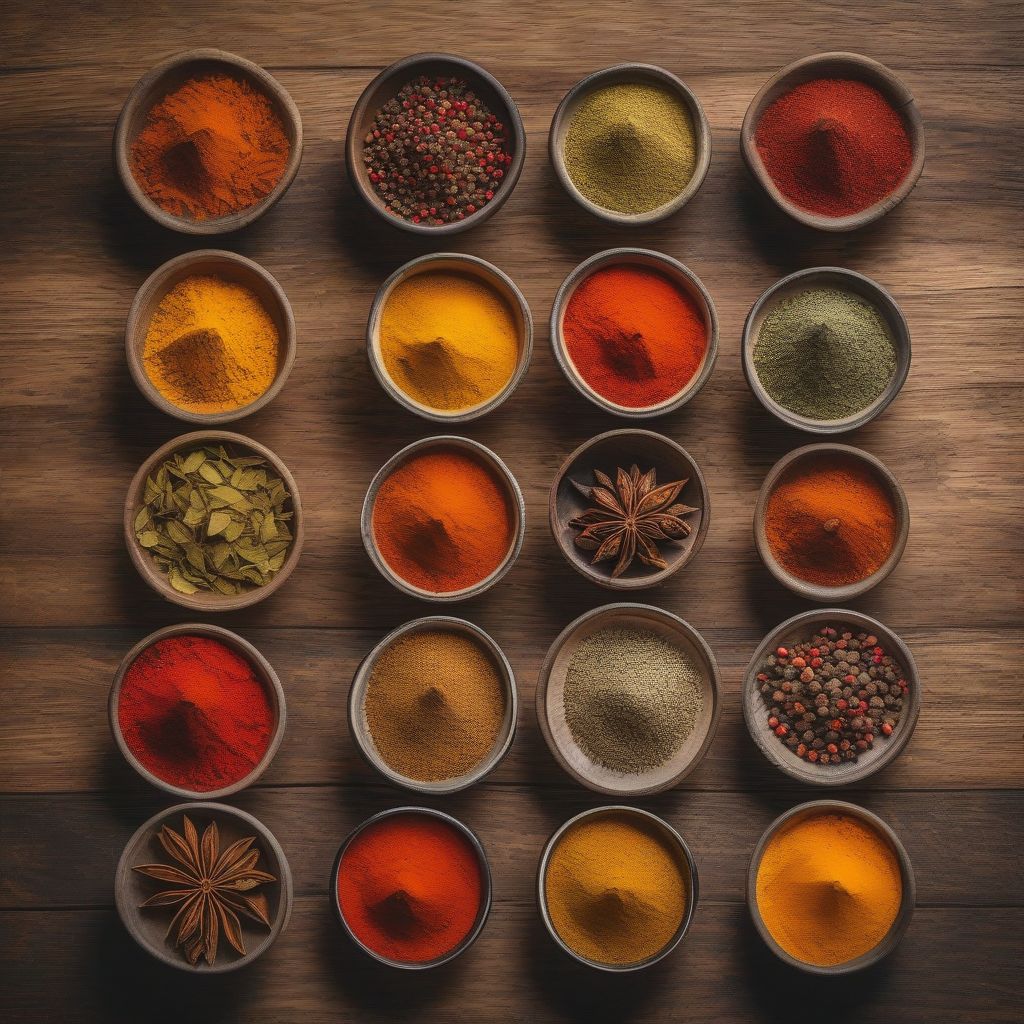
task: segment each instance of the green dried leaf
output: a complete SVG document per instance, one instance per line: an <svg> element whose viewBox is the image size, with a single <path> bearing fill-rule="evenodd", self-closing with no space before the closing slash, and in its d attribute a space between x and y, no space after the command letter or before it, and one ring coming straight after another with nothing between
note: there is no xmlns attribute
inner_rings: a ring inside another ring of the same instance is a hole
<svg viewBox="0 0 1024 1024"><path fill-rule="evenodd" d="M221 511L216 511L211 513L207 527L207 537L212 537L222 533L232 522L231 517L228 513Z"/></svg>

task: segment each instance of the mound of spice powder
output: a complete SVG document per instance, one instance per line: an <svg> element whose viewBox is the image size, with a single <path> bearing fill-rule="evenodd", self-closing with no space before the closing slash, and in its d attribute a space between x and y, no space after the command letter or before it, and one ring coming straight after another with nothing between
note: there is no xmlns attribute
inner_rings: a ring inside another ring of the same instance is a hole
<svg viewBox="0 0 1024 1024"><path fill-rule="evenodd" d="M613 265L595 271L579 284L567 303L562 326L564 341L569 357L586 384L606 400L627 408L637 409L659 405L680 393L698 372L704 360L708 339L704 316L694 300L664 274L650 268L632 265Z"/></svg>
<svg viewBox="0 0 1024 1024"><path fill-rule="evenodd" d="M427 963L445 956L464 941L475 925L484 896L484 878L475 848L464 834L449 822L426 814L411 812L388 816L365 827L348 846L338 867L337 890L340 910L349 928L362 944L381 957L404 963Z"/></svg>
<svg viewBox="0 0 1024 1024"><path fill-rule="evenodd" d="M274 713L264 685L247 659L220 641L198 635L179 635L165 638L147 647L133 662L122 679L117 706L118 725L128 749L147 770L168 784L198 792L211 792L231 785L247 777L262 759L268 747L275 725Z"/></svg>

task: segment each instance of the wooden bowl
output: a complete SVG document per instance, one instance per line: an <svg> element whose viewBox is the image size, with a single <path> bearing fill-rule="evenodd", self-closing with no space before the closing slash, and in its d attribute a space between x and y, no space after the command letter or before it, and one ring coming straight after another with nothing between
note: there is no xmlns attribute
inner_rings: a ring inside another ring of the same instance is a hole
<svg viewBox="0 0 1024 1024"><path fill-rule="evenodd" d="M561 466L549 492L549 524L557 545L568 563L584 577L609 589L621 591L644 589L662 583L694 558L703 544L710 524L710 496L700 468L686 450L665 436L647 430L619 429L598 435L577 448ZM668 564L668 569L651 569L637 560L616 580L611 577L614 560L591 565L592 552L581 549L574 543L579 531L568 523L591 506L569 481L592 486L594 467L614 478L617 467L627 470L636 462L642 472L655 468L659 485L683 478L689 479L677 500L698 510L685 518L694 530L682 542L666 541L659 545L659 551Z"/></svg>
<svg viewBox="0 0 1024 1024"><path fill-rule="evenodd" d="M643 809L622 805L613 805L588 809L571 818L558 828L545 845L539 863L537 887L538 906L547 931L559 948L578 963L605 972L619 974L630 973L650 967L664 959L679 946L692 924L699 898L699 882L696 862L681 835L665 820ZM582 821L622 815L636 818L641 824L657 829L677 854L680 868L687 877L688 902L686 912L680 925L673 937L657 954L641 962L623 965L609 964L587 959L574 951L562 940L555 927L548 909L545 889L547 868L554 850L564 834Z"/></svg>
<svg viewBox="0 0 1024 1024"><path fill-rule="evenodd" d="M753 525L755 546L765 566L776 580L795 593L809 600L824 603L840 603L862 595L882 582L895 568L901 559L909 536L910 514L906 495L898 480L879 459L862 449L832 442L824 442L798 448L783 456L769 471L760 489L755 507ZM896 538L890 555L877 571L861 580L842 586L827 586L806 581L792 574L779 563L771 549L765 530L765 515L768 502L783 474L801 460L816 457L823 453L830 453L850 457L872 470L889 495L896 513Z"/></svg>
<svg viewBox="0 0 1024 1024"><path fill-rule="evenodd" d="M403 593L431 602L446 603L464 600L480 595L495 585L513 566L522 548L526 525L525 502L517 481L503 461L487 447L471 439L450 435L438 435L413 442L398 452L384 464L371 481L363 504L360 526L363 545L371 561L383 577ZM458 451L473 457L489 468L504 485L515 522L515 536L504 561L488 576L472 586L456 591L441 593L424 590L408 582L391 569L380 552L374 536L372 521L373 510L378 491L385 480L414 457L429 451L446 449Z"/></svg>
<svg viewBox="0 0 1024 1024"><path fill-rule="evenodd" d="M491 263L471 255L455 253L437 253L424 255L408 262L391 274L380 287L371 306L367 327L366 339L371 368L382 388L395 401L412 412L434 422L463 423L476 419L495 409L508 399L527 371L532 353L533 327L530 309L522 292L506 274ZM385 366L380 343L380 326L384 307L393 290L409 278L425 272L442 272L467 275L478 279L498 293L512 310L518 333L518 357L514 372L503 388L489 399L469 408L452 411L436 409L418 402L397 385Z"/></svg>
<svg viewBox="0 0 1024 1024"><path fill-rule="evenodd" d="M297 106L282 85L261 67L239 56L215 48L200 48L177 54L148 71L131 89L117 121L114 136L114 155L117 171L126 190L141 210L162 226L187 234L210 235L235 231L257 220L282 198L296 176L302 158L303 136L301 119ZM148 114L154 105L192 78L212 73L225 74L245 82L268 97L282 125L290 147L289 157L283 175L273 190L258 203L222 217L199 220L167 212L150 198L136 181L130 166L130 154L132 146L145 125Z"/></svg>
<svg viewBox="0 0 1024 1024"><path fill-rule="evenodd" d="M747 667L742 686L743 711L748 732L766 759L776 768L799 782L824 787L835 787L860 782L879 771L898 756L908 743L916 727L921 707L921 680L914 658L900 637L879 621L862 613L842 608L830 608L803 612L783 622L762 640ZM809 763L787 747L768 725L768 710L760 693L756 677L766 656L780 646L791 646L809 639L818 629L828 625L845 625L852 631L865 631L876 636L881 646L903 666L908 686L900 716L891 735L880 739L854 762L824 765Z"/></svg>
<svg viewBox="0 0 1024 1024"><path fill-rule="evenodd" d="M662 220L677 212L696 194L706 176L711 160L711 133L702 105L690 88L680 79L666 70L650 64L629 62L618 64L592 73L573 86L561 101L554 115L549 135L549 155L557 177L568 195L591 214L608 223L627 226L646 226ZM565 165L564 152L565 140L574 115L583 101L595 90L621 84L645 84L666 87L680 98L690 113L696 139L696 161L693 176L683 190L672 200L652 210L638 214L624 214L601 207L583 195L572 180Z"/></svg>
<svg viewBox="0 0 1024 1024"><path fill-rule="evenodd" d="M256 782L269 766L279 748L284 735L286 720L286 706L284 690L276 673L265 657L250 643L236 634L219 626L197 623L187 623L165 627L150 634L136 644L123 658L115 674L108 700L108 717L113 738L126 761L145 780L156 787L177 797L189 800L215 800L231 796ZM129 748L120 727L119 716L119 699L124 677L137 658L152 645L167 638L187 635L204 637L220 642L233 650L247 661L262 684L272 708L275 726L265 753L249 774L230 785L210 791L197 791L176 786L153 774L141 763Z"/></svg>
<svg viewBox="0 0 1024 1024"><path fill-rule="evenodd" d="M279 589L293 572L298 562L304 538L304 523L299 492L294 478L283 462L268 448L252 439L236 433L214 430L204 430L181 435L165 443L143 462L130 483L125 501L123 522L125 541L133 564L145 582L163 598L181 606L206 613L237 611L261 602ZM135 536L134 521L143 504L142 499L146 478L169 456L182 449L199 447L210 444L262 456L289 490L293 514L292 527L293 539L283 566L266 585L231 596L201 591L191 595L176 591L145 550L140 547Z"/></svg>
<svg viewBox="0 0 1024 1024"><path fill-rule="evenodd" d="M377 644L357 669L349 694L349 728L357 746L367 763L387 780L397 786L416 792L434 795L445 795L465 789L477 783L497 767L511 748L515 735L518 710L518 696L513 671L501 648L485 631L465 620L448 616L430 616L409 622L394 630ZM502 682L505 701L505 712L501 727L490 752L479 764L460 776L438 782L427 782L410 778L392 769L378 751L363 711L368 684L379 657L399 639L413 634L441 630L462 634L477 642L489 654Z"/></svg>
<svg viewBox="0 0 1024 1024"><path fill-rule="evenodd" d="M851 231L877 220L904 200L916 185L924 166L925 152L923 120L909 89L889 68L865 56L848 52L828 52L805 57L784 67L761 88L750 103L742 124L740 140L744 161L754 177L777 206L796 221L816 229L833 232ZM755 139L757 126L765 109L783 94L804 83L819 78L834 78L862 81L877 89L901 116L911 144L912 164L907 176L894 191L873 205L857 213L841 217L823 215L804 209L784 196L769 175L757 150Z"/></svg>
<svg viewBox="0 0 1024 1024"><path fill-rule="evenodd" d="M757 399L771 414L784 423L810 433L829 435L851 431L867 424L883 412L901 391L909 372L911 360L911 342L909 328L902 310L893 297L881 285L869 278L853 271L836 267L818 267L795 272L772 285L753 304L745 322L742 338L742 363L748 385ZM812 287L833 287L856 295L877 310L885 320L893 339L896 362L895 373L884 391L866 408L855 414L835 420L817 420L794 412L774 400L761 383L754 362L754 353L765 318L782 302Z"/></svg>
<svg viewBox="0 0 1024 1024"><path fill-rule="evenodd" d="M222 250L196 250L173 258L155 270L137 291L129 312L125 334L126 355L132 379L145 397L160 411L184 421L205 426L215 426L232 422L255 413L270 403L284 387L294 363L296 344L295 324L290 304L279 282L259 264L240 255ZM276 327L279 337L277 373L269 388L254 401L237 409L218 413L197 413L182 408L168 399L155 387L145 369L143 357L145 341L153 313L167 294L183 280L196 275L212 276L247 288L254 292Z"/></svg>
<svg viewBox="0 0 1024 1024"><path fill-rule="evenodd" d="M686 621L664 610L644 604L620 603L600 607L582 615L565 628L549 649L539 673L537 691L537 714L542 733L554 758L570 777L587 788L607 796L636 798L655 794L675 787L697 767L709 748L716 732L721 706L721 680L714 654L699 632ZM665 764L641 774L625 774L611 770L593 761L577 744L565 719L564 688L570 659L581 641L598 631L610 627L629 627L647 629L682 649L701 670L703 708L691 732L682 745Z"/></svg>
<svg viewBox="0 0 1024 1024"><path fill-rule="evenodd" d="M755 928L770 950L781 960L790 966L808 973L825 976L838 976L855 972L871 966L884 958L897 946L908 927L914 911L916 896L915 877L909 856L896 834L881 818L869 811L852 803L836 800L817 800L797 805L779 817L767 828L754 850L746 878L746 901ZM901 906L888 933L876 947L857 958L834 966L813 965L794 957L779 946L770 933L760 913L756 896L756 881L762 857L771 839L782 828L819 814L839 814L857 818L875 831L890 846L898 861L902 885Z"/></svg>
<svg viewBox="0 0 1024 1024"><path fill-rule="evenodd" d="M550 322L550 340L555 359L568 382L585 397L601 409L627 419L640 420L663 415L682 407L697 394L711 376L717 356L719 328L716 311L709 292L697 276L682 263L662 253L639 248L621 247L598 253L579 264L562 283L553 304ZM578 287L595 272L610 265L626 265L650 268L664 275L690 297L701 310L705 323L707 345L702 363L693 377L678 393L655 405L637 408L624 406L605 398L586 382L569 354L564 337L564 316L570 300Z"/></svg>
<svg viewBox="0 0 1024 1024"><path fill-rule="evenodd" d="M492 877L486 853L479 839L471 829L459 820L443 812L425 807L403 806L382 811L370 817L351 832L341 845L334 860L329 886L329 897L334 914L344 930L357 947L373 959L387 966L405 970L418 971L434 968L450 962L465 952L476 940L482 931L490 912L492 901ZM382 820L397 815L417 815L439 819L460 832L469 842L476 854L481 871L483 890L480 908L474 925L463 941L443 956L431 961L417 962L393 960L377 952L363 943L355 934L342 913L338 890L338 875L342 860L350 844L366 829Z"/></svg>
<svg viewBox="0 0 1024 1024"><path fill-rule="evenodd" d="M191 973L222 974L246 966L265 953L288 924L292 909L293 887L291 872L283 850L270 830L253 816L237 808L214 802L181 803L160 811L139 828L127 842L117 867L114 882L114 894L117 911L129 934L144 950L163 963ZM174 935L166 939L165 935L174 908L141 909L140 904L159 889L158 884L135 872L133 866L149 863L162 863L170 861L155 837L165 823L180 834L185 813L201 832L210 820L217 822L222 848L243 837L256 835L262 855L259 866L277 877L277 881L263 886L258 890L267 894L271 926L269 930L241 915L243 943L247 951L242 957L221 937L215 962L211 967L203 961L194 966L190 965L181 951L174 947Z"/></svg>
<svg viewBox="0 0 1024 1024"><path fill-rule="evenodd" d="M426 52L408 56L385 68L366 88L356 102L348 127L345 150L348 173L354 188L372 210L391 225L416 234L436 236L455 234L476 226L489 218L508 200L521 174L525 160L526 137L521 116L512 98L499 81L478 64L450 53ZM373 187L363 163L364 140L378 110L405 86L422 74L456 76L466 81L496 116L506 125L508 132L508 150L512 159L493 198L476 212L459 221L437 226L414 223L389 212Z"/></svg>

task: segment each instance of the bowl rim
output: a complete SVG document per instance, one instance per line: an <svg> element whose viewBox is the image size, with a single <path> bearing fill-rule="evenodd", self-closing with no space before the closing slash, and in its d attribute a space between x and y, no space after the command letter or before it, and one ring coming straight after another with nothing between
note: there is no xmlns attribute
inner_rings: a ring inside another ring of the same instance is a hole
<svg viewBox="0 0 1024 1024"><path fill-rule="evenodd" d="M379 811L355 826L341 843L335 856L330 876L328 896L334 915L347 935L361 951L377 962L399 970L421 971L443 966L458 957L473 945L483 930L491 910L493 899L493 880L489 862L484 846L473 830L463 822L446 812L422 806L404 805ZM452 827L466 839L474 851L481 871L482 890L480 907L474 925L463 939L447 953L431 961L417 962L393 960L367 946L355 934L342 911L338 891L338 879L341 863L349 847L356 838L369 828L388 818L403 815L417 815L435 818Z"/></svg>
<svg viewBox="0 0 1024 1024"><path fill-rule="evenodd" d="M565 94L555 110L548 135L548 154L557 178L565 191L581 208L603 221L620 226L648 226L674 215L698 193L710 166L712 153L712 137L706 114L698 97L682 79L658 65L642 62L622 62L593 71L576 82ZM675 198L660 206L640 214L624 214L601 207L583 195L572 180L565 166L563 148L557 141L570 109L588 93L598 88L611 79L622 78L634 74L640 81L654 79L674 92L683 100L693 123L696 152L696 160L693 175L685 187Z"/></svg>
<svg viewBox="0 0 1024 1024"><path fill-rule="evenodd" d="M831 607L804 611L785 620L766 633L756 648L744 671L740 689L741 704L745 725L752 740L766 760L785 775L805 784L821 788L836 788L861 782L885 768L900 755L908 744L917 726L922 699L922 686L920 673L911 650L896 632L874 617L850 609ZM767 711L756 689L756 676L763 658L786 636L797 630L808 630L825 623L845 624L877 635L903 664L908 684L908 695L893 733L868 763L855 762L847 766L840 765L834 770L808 765L774 736L767 735ZM755 705L758 713L764 712L763 718L755 720Z"/></svg>
<svg viewBox="0 0 1024 1024"><path fill-rule="evenodd" d="M513 98L497 78L479 64L462 56L442 51L423 51L402 57L379 72L361 92L352 109L345 139L345 160L349 178L354 190L382 220L402 230L415 234L431 236L457 234L481 223L495 213L509 198L519 180L525 163L526 135L521 115ZM368 183L364 181L359 164L363 147L359 126L373 94L389 78L407 74L414 77L419 66L441 62L456 65L467 78L476 77L495 93L506 108L512 160L494 197L479 210L460 221L435 226L413 223L388 212L376 199Z"/></svg>
<svg viewBox="0 0 1024 1024"><path fill-rule="evenodd" d="M759 490L754 509L753 528L755 546L764 566L775 579L789 590L807 599L821 603L837 603L858 597L877 586L893 572L901 560L909 537L910 527L910 510L905 491L897 478L880 459L864 449L836 442L818 442L797 448L784 455L769 469ZM888 558L875 572L861 580L841 586L828 586L805 581L791 574L779 563L771 549L765 533L764 524L767 504L783 474L800 460L824 453L840 454L869 466L885 486L893 504L897 522L896 538Z"/></svg>
<svg viewBox="0 0 1024 1024"><path fill-rule="evenodd" d="M160 597L180 606L205 613L237 611L259 603L278 590L291 575L297 565L304 541L304 520L298 486L287 466L271 449L249 437L235 432L205 428L179 435L164 443L143 460L128 486L123 509L123 533L129 556L139 575ZM199 447L207 444L234 445L251 451L267 460L288 489L293 511L293 538L282 568L264 585L232 596L218 595L214 604L204 599L213 593L202 591L197 595L183 594L175 590L136 541L133 521L139 509L138 495L150 471L161 461L183 448L190 446ZM205 600L194 600L198 596Z"/></svg>
<svg viewBox="0 0 1024 1024"><path fill-rule="evenodd" d="M425 254L408 261L391 273L379 287L371 305L365 333L366 349L370 365L376 379L386 394L404 408L429 421L448 424L466 423L479 418L501 406L514 392L527 372L532 357L534 334L532 314L525 296L509 275L485 259L469 254L454 252L439 252ZM507 289L521 313L523 324L515 369L506 384L488 400L475 406L450 412L426 406L409 396L392 378L384 365L380 350L380 322L386 303L394 289L405 280L430 271L431 264L455 263L476 269L465 271L477 277L493 277Z"/></svg>
<svg viewBox="0 0 1024 1024"><path fill-rule="evenodd" d="M620 799L633 799L651 796L675 788L697 768L706 756L715 738L720 721L723 703L721 672L713 651L699 630L686 620L672 612L654 605L624 601L599 606L578 616L563 629L549 647L538 671L535 698L535 706L539 727L547 747L557 764L573 781L587 789L605 796ZM595 781L577 770L564 756L552 733L547 707L547 697L552 669L557 658L574 632L583 625L608 616L621 613L640 614L660 619L668 628L685 635L699 653L703 662L702 668L711 692L711 705L704 738L689 761L664 783L651 786L638 786L632 789L612 788Z"/></svg>
<svg viewBox="0 0 1024 1024"><path fill-rule="evenodd" d="M273 760L283 740L287 717L285 693L279 677L266 657L251 643L236 633L218 625L192 622L166 626L152 632L140 640L124 655L114 675L107 702L109 726L116 745L127 762L143 779L159 789L183 799L211 802L230 796L247 788L262 776ZM136 659L153 644L173 636L196 635L216 640L242 656L249 662L267 694L274 714L275 726L264 754L250 772L236 782L214 790L200 791L177 786L162 779L144 766L128 746L120 726L119 715L119 700L124 678Z"/></svg>
<svg viewBox="0 0 1024 1024"><path fill-rule="evenodd" d="M571 817L560 825L547 840L539 859L537 875L536 892L540 914L548 933L561 950L582 965L610 974L628 974L650 967L666 958L681 944L692 924L699 900L699 881L696 861L681 834L667 820L645 809L625 804L611 804L589 808ZM689 870L687 905L682 922L673 937L657 954L643 961L623 965L609 964L591 960L572 950L559 935L548 910L545 888L547 867L558 843L565 834L583 820L594 817L614 814L636 817L654 825L676 849Z"/></svg>
<svg viewBox="0 0 1024 1024"><path fill-rule="evenodd" d="M287 926L292 913L294 896L291 869L283 849L272 831L253 815L237 807L215 801L205 800L176 804L156 812L134 832L124 845L114 875L114 900L118 915L126 930L140 947L160 962L192 974L222 974L231 972L249 964L267 952ZM185 814L200 815L222 815L242 822L255 833L263 847L264 858L270 852L276 861L280 874L278 881L280 892L278 910L267 936L260 946L235 960L200 968L192 966L185 959L166 955L146 941L130 920L127 911L127 880L133 867L128 862L128 854L145 836L176 816Z"/></svg>
<svg viewBox="0 0 1024 1024"><path fill-rule="evenodd" d="M190 235L209 235L229 233L247 226L263 215L281 199L296 177L301 162L303 147L303 130L300 112L292 97L280 82L260 65L243 57L215 47L201 47L178 52L164 59L142 75L130 89L116 122L113 138L114 161L118 175L125 189L140 210L163 227ZM220 63L254 81L273 102L281 113L282 125L286 135L294 135L285 169L277 184L265 197L253 205L223 216L199 221L167 212L149 197L135 179L129 160L129 124L150 89L169 73L188 64L200 62Z"/></svg>
<svg viewBox="0 0 1024 1024"><path fill-rule="evenodd" d="M818 266L797 271L781 278L765 289L752 305L747 315L741 336L741 360L748 387L763 407L780 421L807 433L830 436L848 433L868 424L884 412L900 394L909 374L912 360L912 346L910 330L903 310L889 291L872 278L849 269L835 266ZM763 313L767 316L778 295L798 282L814 283L818 279L838 278L856 282L855 294L863 299L865 292L872 296L872 305L876 306L892 332L896 369L886 388L877 399L860 412L838 420L816 420L788 409L770 396L761 381L754 362L754 352L761 333L754 331L754 322Z"/></svg>
<svg viewBox="0 0 1024 1024"><path fill-rule="evenodd" d="M364 548L371 562L384 579L405 594L435 603L452 603L478 596L497 584L511 569L519 557L524 541L526 525L525 501L519 484L509 468L490 448L470 438L452 434L440 434L421 438L406 445L386 460L370 481L363 503L360 518L360 531ZM510 511L515 521L514 537L505 558L488 576L469 587L449 592L435 592L424 590L405 580L390 567L379 550L373 533L372 516L377 495L382 484L402 465L416 455L432 449L450 447L467 451L491 469L504 483L508 492Z"/></svg>
<svg viewBox="0 0 1024 1024"><path fill-rule="evenodd" d="M519 701L514 673L504 652L494 639L480 627L464 619L447 615L431 615L417 618L395 628L377 643L359 663L350 685L347 705L349 730L356 746L366 763L386 780L399 788L425 795L446 795L467 789L481 781L503 761L513 744L517 730ZM469 635L482 645L496 662L506 702L505 716L509 723L503 725L490 751L482 761L469 771L455 778L438 782L422 782L403 775L390 767L375 748L369 728L361 724L362 707L370 677L379 658L400 638L435 628Z"/></svg>
<svg viewBox="0 0 1024 1024"><path fill-rule="evenodd" d="M284 289L273 275L257 262L239 254L220 249L199 249L184 253L163 263L152 272L137 290L131 304L125 325L125 352L129 371L135 385L147 400L159 410L177 419L200 426L218 426L250 416L269 404L282 390L293 368L296 351L296 331L293 311ZM144 367L142 353L149 324L142 322L144 306L152 299L157 302L169 292L168 282L180 273L186 274L190 268L208 261L232 264L261 279L268 288L276 303L285 328L279 336L280 353L276 375L267 390L253 401L236 409L215 413L199 413L184 409L163 395L152 382Z"/></svg>
<svg viewBox="0 0 1024 1024"><path fill-rule="evenodd" d="M856 804L836 799L818 799L798 804L778 816L766 829L753 850L746 875L746 903L755 929L772 953L786 964L806 973L822 976L838 976L857 972L880 961L898 945L909 925L914 913L916 898L916 880L909 854L891 826L875 813ZM779 945L769 931L761 915L757 902L756 887L757 875L763 855L771 839L788 823L797 817L810 817L827 814L840 814L855 817L874 829L888 844L895 855L900 868L902 888L900 907L889 931L875 947L858 957L840 964L829 966L810 964L791 955Z"/></svg>
<svg viewBox="0 0 1024 1024"><path fill-rule="evenodd" d="M914 188L922 173L925 157L925 142L923 120L912 93L899 76L882 63L859 53L848 51L827 51L804 56L784 66L765 82L751 100L742 123L740 135L740 149L745 164L767 195L784 213L805 226L828 232L842 232L855 230L879 219L902 202ZM906 176L896 189L865 210L842 217L831 217L804 209L784 196L769 175L757 151L755 140L757 124L768 104L768 96L788 83L791 78L813 68L829 64L845 65L847 73L854 69L859 78L879 89L901 117L911 145L912 162Z"/></svg>

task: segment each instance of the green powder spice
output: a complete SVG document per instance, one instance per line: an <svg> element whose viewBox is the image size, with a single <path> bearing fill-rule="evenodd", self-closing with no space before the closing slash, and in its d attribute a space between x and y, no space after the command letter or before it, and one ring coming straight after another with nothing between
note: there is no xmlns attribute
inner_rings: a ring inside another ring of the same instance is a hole
<svg viewBox="0 0 1024 1024"><path fill-rule="evenodd" d="M776 403L801 416L822 421L843 419L867 409L883 392L896 372L896 351L890 329L878 309L855 294L835 288L811 288L781 301L764 319L754 349L753 364L761 384Z"/></svg>
<svg viewBox="0 0 1024 1024"><path fill-rule="evenodd" d="M703 708L702 673L686 652L651 630L615 627L596 631L580 643L569 661L563 695L566 720L573 739L589 758L606 768L626 774L639 774L659 767L671 758L690 734Z"/></svg>
<svg viewBox="0 0 1024 1024"><path fill-rule="evenodd" d="M655 209L675 199L692 179L696 164L696 134L689 110L677 94L662 85L638 84L617 84L595 90L582 101L571 120L565 139L564 156L568 174L579 191L594 204L620 214L641 214Z"/></svg>

